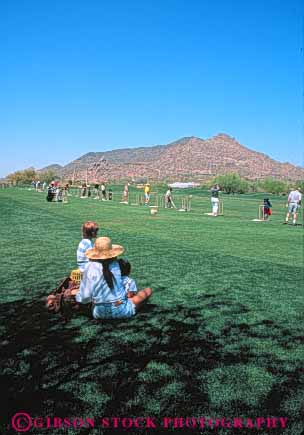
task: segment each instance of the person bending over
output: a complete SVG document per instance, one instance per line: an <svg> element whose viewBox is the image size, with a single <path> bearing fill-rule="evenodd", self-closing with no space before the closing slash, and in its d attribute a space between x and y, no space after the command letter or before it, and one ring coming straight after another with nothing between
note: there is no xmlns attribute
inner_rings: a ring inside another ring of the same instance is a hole
<svg viewBox="0 0 304 435"><path fill-rule="evenodd" d="M270 198L264 198L263 203L263 209L264 219L267 220L272 213L271 207L272 209L272 205L269 199Z"/></svg>

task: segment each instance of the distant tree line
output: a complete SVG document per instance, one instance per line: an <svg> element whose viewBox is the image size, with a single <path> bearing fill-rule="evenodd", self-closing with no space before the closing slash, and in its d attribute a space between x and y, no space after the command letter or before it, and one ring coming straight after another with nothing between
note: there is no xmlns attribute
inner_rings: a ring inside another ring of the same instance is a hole
<svg viewBox="0 0 304 435"><path fill-rule="evenodd" d="M40 180L38 181L49 183L53 180L58 178L54 172L54 171L50 170L42 171L43 172L38 172L33 168L28 168L28 169L17 171L8 175L7 178L13 185L17 185L30 184L33 180L36 181Z"/></svg>
<svg viewBox="0 0 304 435"><path fill-rule="evenodd" d="M292 183L272 178L267 178L262 180L252 181L246 180L236 173L228 173L224 175L220 175L213 179L211 183L205 187L210 188L211 184L219 183L222 191L228 194L258 192L266 192L279 195L282 194L287 194L292 187L300 187L303 191L304 187L304 180L299 181ZM24 170L18 171L8 175L7 178L12 184L17 185L29 184L34 180L49 183L55 179L59 179L55 172L50 170L36 172L34 168L29 168ZM71 185L71 180L68 181Z"/></svg>
<svg viewBox="0 0 304 435"><path fill-rule="evenodd" d="M212 184L217 183L220 185L222 191L228 194L240 193L240 194L252 192L265 192L280 195L280 194L284 195L288 193L292 187L297 187L304 188L304 180L291 183L286 181L279 180L274 178L267 178L262 180L252 181L247 180L241 177L236 173L226 173L228 174L217 176L212 182Z"/></svg>

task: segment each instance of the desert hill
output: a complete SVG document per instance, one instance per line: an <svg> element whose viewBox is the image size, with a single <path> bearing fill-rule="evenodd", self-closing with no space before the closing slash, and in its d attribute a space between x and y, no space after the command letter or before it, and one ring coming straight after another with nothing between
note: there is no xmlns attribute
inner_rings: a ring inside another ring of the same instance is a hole
<svg viewBox="0 0 304 435"><path fill-rule="evenodd" d="M52 171L56 173L59 173L63 168L64 167L58 164L52 164L50 165L49 165L38 171Z"/></svg>
<svg viewBox="0 0 304 435"><path fill-rule="evenodd" d="M66 165L56 169L58 175L77 180L87 180L92 182L145 177L157 180L177 180L189 179L202 180L212 176L232 172L236 172L248 179L272 177L288 180L297 180L304 179L304 168L298 167L288 163L279 163L265 154L253 151L242 145L233 138L225 134L219 134L206 140L195 137L186 137L166 145L125 149L102 152L91 152L86 154Z"/></svg>

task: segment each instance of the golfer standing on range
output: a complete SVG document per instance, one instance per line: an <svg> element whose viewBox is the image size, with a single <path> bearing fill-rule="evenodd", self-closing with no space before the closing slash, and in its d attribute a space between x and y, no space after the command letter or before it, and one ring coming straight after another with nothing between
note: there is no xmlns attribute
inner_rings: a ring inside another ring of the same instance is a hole
<svg viewBox="0 0 304 435"><path fill-rule="evenodd" d="M173 204L172 193L172 187L169 187L165 195L165 208L171 208L174 203Z"/></svg>
<svg viewBox="0 0 304 435"><path fill-rule="evenodd" d="M211 189L211 196L212 214L214 217L218 216L219 208L219 198L220 186L217 184L215 184Z"/></svg>
<svg viewBox="0 0 304 435"><path fill-rule="evenodd" d="M288 210L284 224L288 224L290 214L293 214L293 225L296 225L297 215L297 211L299 208L301 204L302 196L299 190L299 188L292 190L289 194L288 198L288 202L287 207L288 205Z"/></svg>
<svg viewBox="0 0 304 435"><path fill-rule="evenodd" d="M146 183L144 188L145 204L145 205L149 205L150 199L150 184L148 183Z"/></svg>

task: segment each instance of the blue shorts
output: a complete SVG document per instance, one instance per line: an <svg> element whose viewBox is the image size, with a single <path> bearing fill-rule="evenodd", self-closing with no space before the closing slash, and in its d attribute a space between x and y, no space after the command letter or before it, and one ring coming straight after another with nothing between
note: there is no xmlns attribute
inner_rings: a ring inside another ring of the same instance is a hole
<svg viewBox="0 0 304 435"><path fill-rule="evenodd" d="M95 319L102 318L106 319L117 318L128 318L134 316L136 313L135 304L129 299L125 299L121 305L115 305L115 303L101 304L94 305L93 310L93 316Z"/></svg>
<svg viewBox="0 0 304 435"><path fill-rule="evenodd" d="M291 213L295 213L297 210L299 206L298 204L294 202L290 202L288 206L288 212Z"/></svg>

